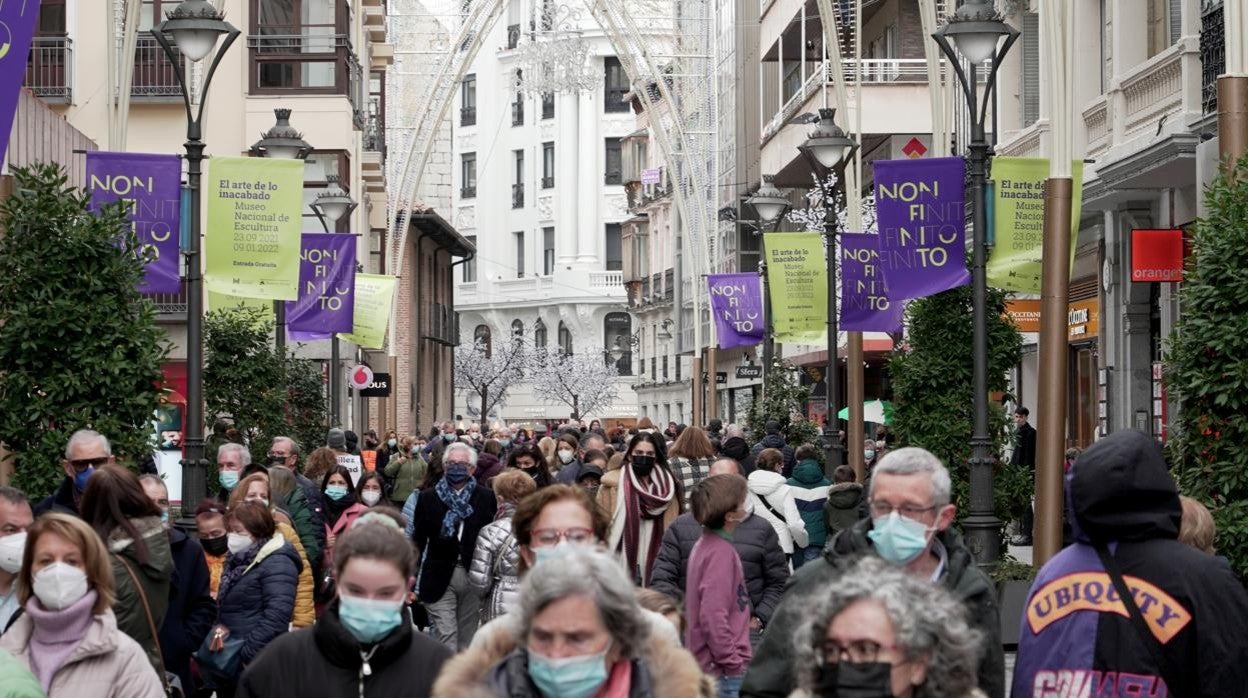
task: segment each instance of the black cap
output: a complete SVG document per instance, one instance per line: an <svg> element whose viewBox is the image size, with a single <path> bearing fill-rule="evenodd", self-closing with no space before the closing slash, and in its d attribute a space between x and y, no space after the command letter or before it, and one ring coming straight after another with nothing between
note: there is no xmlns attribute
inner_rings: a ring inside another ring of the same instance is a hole
<svg viewBox="0 0 1248 698"><path fill-rule="evenodd" d="M602 469L594 465L589 465L587 464L582 466L582 468L576 479L578 483L587 477L592 476L599 478L601 480L603 473Z"/></svg>

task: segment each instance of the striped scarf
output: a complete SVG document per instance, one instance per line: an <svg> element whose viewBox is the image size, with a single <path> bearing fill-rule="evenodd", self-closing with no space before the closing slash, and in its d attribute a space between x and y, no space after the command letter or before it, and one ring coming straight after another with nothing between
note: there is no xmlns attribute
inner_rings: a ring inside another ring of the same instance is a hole
<svg viewBox="0 0 1248 698"><path fill-rule="evenodd" d="M674 479L665 467L656 464L651 472L648 486L639 483L630 464L625 466L621 479L624 507L624 528L621 544L629 569L635 576L640 571L640 586L648 586L654 562L661 548L662 538L662 518L670 505L675 493Z"/></svg>

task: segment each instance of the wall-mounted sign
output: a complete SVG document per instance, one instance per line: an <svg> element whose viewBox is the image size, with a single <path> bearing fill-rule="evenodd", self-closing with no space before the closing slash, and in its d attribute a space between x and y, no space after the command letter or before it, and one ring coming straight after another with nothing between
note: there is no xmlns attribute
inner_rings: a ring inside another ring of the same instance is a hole
<svg viewBox="0 0 1248 698"><path fill-rule="evenodd" d="M1040 321L1041 301L1037 299L1011 299L1006 302L1006 314L1015 325L1019 333L1040 333Z"/></svg>
<svg viewBox="0 0 1248 698"><path fill-rule="evenodd" d="M1071 302L1068 306L1067 320L1068 332L1068 341L1075 342L1096 339L1099 334L1099 299L1092 299Z"/></svg>
<svg viewBox="0 0 1248 698"><path fill-rule="evenodd" d="M1178 282L1183 280L1184 245L1182 229L1137 229L1132 231L1131 264L1131 281L1136 282Z"/></svg>
<svg viewBox="0 0 1248 698"><path fill-rule="evenodd" d="M367 388L373 382L374 376L373 371L366 365L361 364L352 368L348 374L348 383L353 389L360 390Z"/></svg>
<svg viewBox="0 0 1248 698"><path fill-rule="evenodd" d="M715 372L715 382L718 384L727 384L727 372Z"/></svg>
<svg viewBox="0 0 1248 698"><path fill-rule="evenodd" d="M389 397L391 393L391 378L389 373L375 373L371 382L365 387L361 389L359 394L363 397Z"/></svg>
<svg viewBox="0 0 1248 698"><path fill-rule="evenodd" d="M763 369L762 365L750 365L748 366L740 366L736 367L736 378L741 379L756 379L762 377Z"/></svg>

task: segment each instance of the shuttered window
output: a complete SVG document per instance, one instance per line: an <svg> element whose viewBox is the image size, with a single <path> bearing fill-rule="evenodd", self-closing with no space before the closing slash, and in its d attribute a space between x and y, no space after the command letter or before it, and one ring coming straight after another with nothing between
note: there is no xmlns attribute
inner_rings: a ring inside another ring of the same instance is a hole
<svg viewBox="0 0 1248 698"><path fill-rule="evenodd" d="M1025 12L1022 17L1021 41L1023 45L1021 98L1023 128L1028 127L1036 122L1040 115L1040 79L1039 70L1040 48L1040 31L1037 13Z"/></svg>

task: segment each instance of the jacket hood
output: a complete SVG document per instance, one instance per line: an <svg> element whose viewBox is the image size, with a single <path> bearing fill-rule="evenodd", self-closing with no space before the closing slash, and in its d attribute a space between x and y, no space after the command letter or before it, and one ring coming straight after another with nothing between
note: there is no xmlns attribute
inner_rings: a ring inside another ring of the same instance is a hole
<svg viewBox="0 0 1248 698"><path fill-rule="evenodd" d="M782 474L776 472L763 470L756 470L748 476L748 483L750 491L759 496L769 496L781 487L787 484L786 480Z"/></svg>
<svg viewBox="0 0 1248 698"><path fill-rule="evenodd" d="M829 485L830 483L825 477L821 467L816 460L808 460L802 461L796 465L793 471L791 479L802 486L809 487L814 487L824 485Z"/></svg>
<svg viewBox="0 0 1248 698"><path fill-rule="evenodd" d="M1181 505L1175 484L1169 474L1160 449L1150 437L1138 431L1124 431L1111 434L1095 443L1080 455L1072 468L1070 500L1075 520L1082 533L1093 542L1177 538L1181 517Z"/></svg>
<svg viewBox="0 0 1248 698"><path fill-rule="evenodd" d="M832 486L829 492L828 499L832 506L838 509L851 509L856 508L862 499L863 495L863 485L856 483L841 483Z"/></svg>
<svg viewBox="0 0 1248 698"><path fill-rule="evenodd" d="M124 556L140 566L142 574L157 579L167 576L173 572L173 565L170 539L158 516L129 519L142 538L147 551L147 561L139 565L139 559L132 539L124 528L117 527L109 534L108 551Z"/></svg>
<svg viewBox="0 0 1248 698"><path fill-rule="evenodd" d="M741 437L730 437L722 442L720 452L724 455L740 461L747 457L749 453L749 447L745 440Z"/></svg>
<svg viewBox="0 0 1248 698"><path fill-rule="evenodd" d="M773 448L782 449L787 446L787 444L783 436L779 434L767 434L758 442L764 448Z"/></svg>

